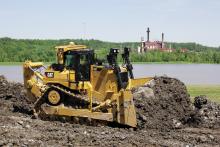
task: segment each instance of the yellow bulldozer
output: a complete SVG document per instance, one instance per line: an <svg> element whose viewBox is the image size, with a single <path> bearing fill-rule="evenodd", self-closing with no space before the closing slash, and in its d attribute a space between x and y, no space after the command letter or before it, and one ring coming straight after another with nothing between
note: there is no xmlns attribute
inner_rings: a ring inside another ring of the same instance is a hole
<svg viewBox="0 0 220 147"><path fill-rule="evenodd" d="M119 49L110 48L107 58L107 62L105 63L97 58L93 50L84 45L77 45L72 42L70 44L56 47L56 51L57 63L52 64L49 66L45 67L42 62L35 62L27 61L23 64L24 78L24 85L27 91L29 99L34 103L33 113L36 117L41 113L51 116L61 116L72 117L87 118L97 120L103 120L109 122L116 122L127 126L134 127L137 125L136 114L133 98L131 91L132 88L143 85L153 79L151 77L145 78L134 79L132 70L133 68L129 58L130 49L125 47L122 56L123 62L120 67L117 62L117 57L119 53Z"/></svg>

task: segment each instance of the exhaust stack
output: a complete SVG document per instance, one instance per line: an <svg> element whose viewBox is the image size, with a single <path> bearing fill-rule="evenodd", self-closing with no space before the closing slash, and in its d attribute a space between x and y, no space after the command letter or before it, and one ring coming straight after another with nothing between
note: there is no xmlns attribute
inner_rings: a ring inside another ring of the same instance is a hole
<svg viewBox="0 0 220 147"><path fill-rule="evenodd" d="M162 38L161 47L164 48L164 33L162 33Z"/></svg>
<svg viewBox="0 0 220 147"><path fill-rule="evenodd" d="M148 26L147 33L147 42L149 42L149 40L150 30Z"/></svg>

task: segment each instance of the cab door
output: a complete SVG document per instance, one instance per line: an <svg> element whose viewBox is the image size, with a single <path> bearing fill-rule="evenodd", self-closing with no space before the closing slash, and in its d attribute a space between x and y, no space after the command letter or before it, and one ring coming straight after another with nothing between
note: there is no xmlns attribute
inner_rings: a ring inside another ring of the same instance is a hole
<svg viewBox="0 0 220 147"><path fill-rule="evenodd" d="M76 63L75 55L70 52L67 52L64 57L66 58L64 58L65 60L65 66L68 71L67 75L68 77L68 82L70 83L74 83L75 81L75 61Z"/></svg>
<svg viewBox="0 0 220 147"><path fill-rule="evenodd" d="M82 53L81 53L76 56L78 63L76 65L76 72L75 77L77 82L80 81L90 81L90 64L91 66L90 54Z"/></svg>

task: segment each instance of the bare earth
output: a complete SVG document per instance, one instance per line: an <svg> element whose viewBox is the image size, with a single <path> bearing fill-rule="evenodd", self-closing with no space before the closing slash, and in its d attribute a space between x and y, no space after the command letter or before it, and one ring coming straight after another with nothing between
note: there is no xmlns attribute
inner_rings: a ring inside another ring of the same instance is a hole
<svg viewBox="0 0 220 147"><path fill-rule="evenodd" d="M137 130L129 128L106 126L100 125L96 126L92 126L59 121L48 121L37 119L32 119L31 109L32 104L28 102L22 83L9 83L4 77L0 76L0 146L188 146L220 146L220 105L210 102L205 102L199 96L196 107L190 102L189 97L184 84L178 80L165 77L156 77L153 83L133 90L137 114L138 124Z"/></svg>

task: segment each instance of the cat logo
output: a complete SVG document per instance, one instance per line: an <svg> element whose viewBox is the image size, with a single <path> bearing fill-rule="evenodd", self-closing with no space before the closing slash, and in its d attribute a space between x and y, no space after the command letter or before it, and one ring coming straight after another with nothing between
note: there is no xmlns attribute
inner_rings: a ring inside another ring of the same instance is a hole
<svg viewBox="0 0 220 147"><path fill-rule="evenodd" d="M46 77L50 78L54 78L54 73L52 72L45 72Z"/></svg>

